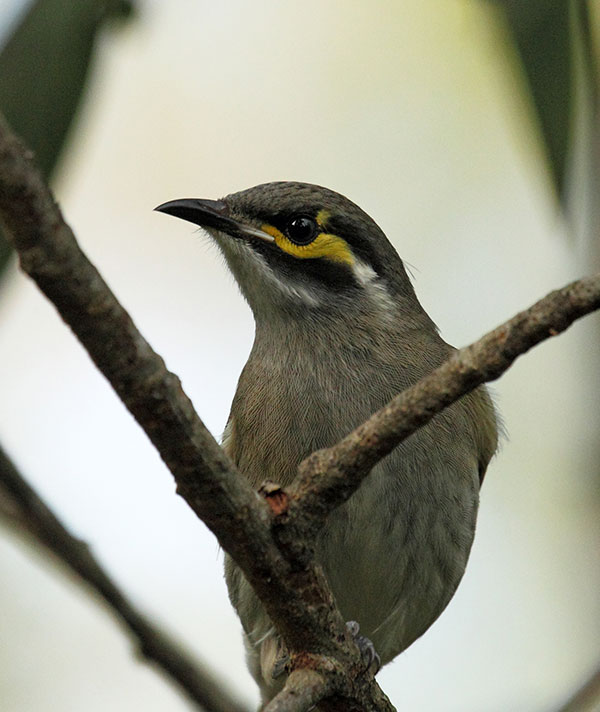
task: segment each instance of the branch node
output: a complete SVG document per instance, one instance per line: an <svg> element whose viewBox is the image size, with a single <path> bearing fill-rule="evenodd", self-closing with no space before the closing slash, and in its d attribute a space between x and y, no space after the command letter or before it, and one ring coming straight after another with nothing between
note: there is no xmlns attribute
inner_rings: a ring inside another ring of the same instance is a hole
<svg viewBox="0 0 600 712"><path fill-rule="evenodd" d="M273 514L279 516L287 513L290 498L286 491L278 484L271 481L264 481L257 492L266 500L266 501Z"/></svg>

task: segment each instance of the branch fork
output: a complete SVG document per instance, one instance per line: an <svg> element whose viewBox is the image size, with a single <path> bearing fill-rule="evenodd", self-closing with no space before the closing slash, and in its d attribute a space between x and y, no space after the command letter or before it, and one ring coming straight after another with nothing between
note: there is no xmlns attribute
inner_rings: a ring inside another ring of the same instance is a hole
<svg viewBox="0 0 600 712"><path fill-rule="evenodd" d="M197 415L178 378L167 370L161 357L154 352L79 246L28 152L0 116L0 217L19 255L21 267L53 303L153 443L173 475L178 492L214 533L222 547L233 557L255 589L291 655L291 672L281 693L267 707L268 712L299 712L317 704L324 710L394 710L360 659L357 647L346 640L345 627L320 567L314 562L312 542L330 512L351 497L374 465L409 435L467 392L501 375L518 356L545 339L563 331L576 319L600 307L600 275L584 278L548 295L475 343L459 351L427 377L397 397L333 447L312 454L300 464L297 480L286 490L267 482L258 496L227 457Z"/></svg>

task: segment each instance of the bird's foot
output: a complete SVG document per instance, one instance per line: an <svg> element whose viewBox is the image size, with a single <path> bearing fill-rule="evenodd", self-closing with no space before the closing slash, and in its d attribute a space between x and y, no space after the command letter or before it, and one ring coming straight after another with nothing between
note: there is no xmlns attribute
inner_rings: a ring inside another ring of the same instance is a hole
<svg viewBox="0 0 600 712"><path fill-rule="evenodd" d="M360 628L358 622L354 621L347 621L346 627L360 651L361 657L367 668L374 674L378 672L381 666L381 660L373 644L369 638L360 634Z"/></svg>

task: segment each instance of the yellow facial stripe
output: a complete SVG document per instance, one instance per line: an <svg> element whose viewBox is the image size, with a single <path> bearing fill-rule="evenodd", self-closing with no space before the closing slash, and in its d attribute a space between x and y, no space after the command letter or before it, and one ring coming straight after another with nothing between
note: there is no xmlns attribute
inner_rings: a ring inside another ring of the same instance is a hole
<svg viewBox="0 0 600 712"><path fill-rule="evenodd" d="M354 256L346 241L334 234L322 232L310 243L306 245L297 245L289 240L280 230L268 224L263 224L260 229L273 236L278 247L285 252L295 257L305 259L325 258L330 260L344 263L350 265L354 264ZM322 225L319 216L327 211L320 211L317 222Z"/></svg>
<svg viewBox="0 0 600 712"><path fill-rule="evenodd" d="M316 216L316 220L317 224L321 227L325 227L326 223L330 216L330 212L325 209L321 209Z"/></svg>

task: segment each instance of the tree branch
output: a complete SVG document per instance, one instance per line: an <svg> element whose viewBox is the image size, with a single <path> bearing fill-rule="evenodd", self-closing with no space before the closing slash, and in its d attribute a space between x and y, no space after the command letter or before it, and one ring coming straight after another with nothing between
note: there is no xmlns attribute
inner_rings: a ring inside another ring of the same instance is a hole
<svg viewBox="0 0 600 712"><path fill-rule="evenodd" d="M284 688L265 708L262 712L306 712L314 708L315 704L325 697L330 687L329 681L321 675L309 669L301 669L293 672L288 676Z"/></svg>
<svg viewBox="0 0 600 712"><path fill-rule="evenodd" d="M348 678L380 706L370 709L393 709L360 659L359 651L350 640L321 569L314 562L311 544L302 543L303 565L281 552L271 533L272 511L230 462L194 410L177 377L166 369L163 359L153 351L92 264L82 252L33 162L33 158L0 117L0 216L17 251L22 268L53 303L153 443L175 478L177 491L217 537L221 546L234 558L261 599L269 615L287 645L294 666L303 664L302 652L316 653L322 673L327 676L332 660L344 661Z"/></svg>
<svg viewBox="0 0 600 712"><path fill-rule="evenodd" d="M79 580L100 596L119 619L133 640L140 655L153 663L183 691L190 699L208 712L246 712L246 708L225 691L225 686L202 664L195 660L145 616L137 610L110 577L92 554L86 543L74 537L33 489L24 479L0 446L0 518L21 536L27 534L45 547L77 576Z"/></svg>
<svg viewBox="0 0 600 712"><path fill-rule="evenodd" d="M356 646L349 641L321 569L314 562L312 543L325 515L348 498L372 466L402 440L436 414L483 381L498 377L521 352L568 326L576 318L599 306L600 278L589 278L543 300L548 312L546 322L539 311L529 310L470 347L439 368L444 376L432 376L400 396L335 447L315 453L301 465L301 478L286 492L271 486L260 499L224 454L193 409L176 376L167 371L161 358L149 346L95 269L81 251L50 194L19 142L0 120L0 212L19 254L21 266L55 305L159 451L177 482L177 491L216 535L222 547L234 558L257 593L290 652L292 675L297 670L312 670L328 681L321 692L331 696L319 708L336 711L343 696L345 709L390 710L392 706L361 663ZM559 311L566 301L571 305L566 311ZM513 334L525 336L520 342Z"/></svg>
<svg viewBox="0 0 600 712"><path fill-rule="evenodd" d="M299 467L299 476L289 490L290 499L289 514L297 520L297 525L310 529L323 522L330 512L351 496L376 463L416 430L427 423L439 412L479 385L496 379L508 369L517 358L539 343L564 331L577 319L600 308L600 273L572 283L551 293L470 345L455 352L453 356L415 385L398 395L383 408L334 446L312 453Z"/></svg>

